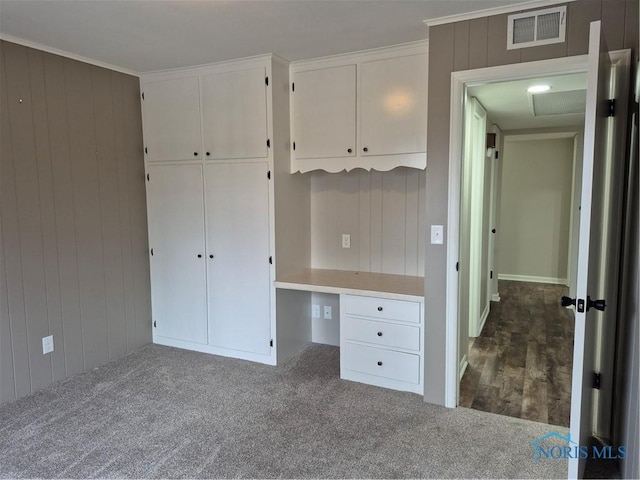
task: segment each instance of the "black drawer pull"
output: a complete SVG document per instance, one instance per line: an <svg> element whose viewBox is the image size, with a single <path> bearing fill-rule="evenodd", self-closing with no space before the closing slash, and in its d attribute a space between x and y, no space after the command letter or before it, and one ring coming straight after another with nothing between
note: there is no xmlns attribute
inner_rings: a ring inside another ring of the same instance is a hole
<svg viewBox="0 0 640 480"><path fill-rule="evenodd" d="M198 156L198 152L194 152L193 154L194 156Z"/></svg>
<svg viewBox="0 0 640 480"><path fill-rule="evenodd" d="M213 253L212 255L211 253L209 256L210 259L213 259L214 257Z"/></svg>
<svg viewBox="0 0 640 480"><path fill-rule="evenodd" d="M352 149L350 148L348 148L347 152L350 153L352 153Z"/></svg>
<svg viewBox="0 0 640 480"><path fill-rule="evenodd" d="M381 332L377 332L377 336L381 337L382 335L383 337L383 333Z"/></svg>
<svg viewBox="0 0 640 480"><path fill-rule="evenodd" d="M378 366L382 366L383 364L383 362L382 361L378 361L377 364Z"/></svg>
<svg viewBox="0 0 640 480"><path fill-rule="evenodd" d="M197 256L198 258L202 258L202 254L198 254Z"/></svg>
<svg viewBox="0 0 640 480"><path fill-rule="evenodd" d="M382 306L378 306L380 307L377 307L377 309L379 312L383 311L383 307Z"/></svg>
<svg viewBox="0 0 640 480"><path fill-rule="evenodd" d="M368 152L368 148L366 147L364 147L363 150L364 152Z"/></svg>

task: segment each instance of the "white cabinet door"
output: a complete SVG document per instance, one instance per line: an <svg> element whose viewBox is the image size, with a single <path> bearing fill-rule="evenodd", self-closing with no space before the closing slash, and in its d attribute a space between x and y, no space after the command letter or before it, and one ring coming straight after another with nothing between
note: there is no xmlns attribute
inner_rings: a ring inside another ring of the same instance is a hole
<svg viewBox="0 0 640 480"><path fill-rule="evenodd" d="M326 158L356 156L356 65L347 65L338 67L327 68L296 73L295 78L295 91L293 92L295 157L299 159L312 158Z"/></svg>
<svg viewBox="0 0 640 480"><path fill-rule="evenodd" d="M268 169L266 163L222 163L205 165L208 282L209 344L229 349L269 355L271 334L270 309L269 222Z"/></svg>
<svg viewBox="0 0 640 480"><path fill-rule="evenodd" d="M267 70L263 66L253 68L221 73L218 72L202 76L201 81L203 136L205 158L224 159L267 157L267 103L265 78Z"/></svg>
<svg viewBox="0 0 640 480"><path fill-rule="evenodd" d="M198 165L152 165L147 168L149 179L147 186L149 240L152 251L151 262L152 309L156 335L184 341L206 344L207 336L205 271L206 265L204 246L204 225L202 167Z"/></svg>
<svg viewBox="0 0 640 480"><path fill-rule="evenodd" d="M148 82L143 84L144 99L143 103L144 125L144 137L147 161L156 161L196 159L201 158L201 142L199 96L198 78L194 76L185 78Z"/></svg>
<svg viewBox="0 0 640 480"><path fill-rule="evenodd" d="M426 54L421 54L362 63L359 70L360 80L360 136L359 155L381 155L426 152L427 82L428 59Z"/></svg>

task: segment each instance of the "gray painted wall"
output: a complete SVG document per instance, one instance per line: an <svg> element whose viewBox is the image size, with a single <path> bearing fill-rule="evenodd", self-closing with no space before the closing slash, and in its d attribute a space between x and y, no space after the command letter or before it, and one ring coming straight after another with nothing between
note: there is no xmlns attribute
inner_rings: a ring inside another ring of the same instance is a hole
<svg viewBox="0 0 640 480"><path fill-rule="evenodd" d="M562 43L523 49L506 50L507 15L498 15L432 27L429 32L430 44L429 67L429 97L426 180L426 225L437 224L446 225L447 218L449 151L450 96L451 72L479 68L584 54L588 51L589 22L601 19L609 50L631 48L637 53L638 45L638 2L634 0L579 0L567 4L567 41ZM425 401L444 405L445 397L446 320L446 246L427 244L425 258L425 303L427 310L425 314L426 328L425 359Z"/></svg>
<svg viewBox="0 0 640 480"><path fill-rule="evenodd" d="M0 404L29 394L52 383L124 355L151 341L150 296L139 85L138 78L2 41L0 45L0 105L1 119L0 164L1 212L0 233ZM42 337L54 335L54 353L42 355Z"/></svg>

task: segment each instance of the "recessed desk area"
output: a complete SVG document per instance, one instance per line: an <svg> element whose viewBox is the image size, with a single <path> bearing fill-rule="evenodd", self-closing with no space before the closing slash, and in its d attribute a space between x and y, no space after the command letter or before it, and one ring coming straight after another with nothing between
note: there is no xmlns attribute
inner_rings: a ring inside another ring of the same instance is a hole
<svg viewBox="0 0 640 480"><path fill-rule="evenodd" d="M340 320L339 325L341 378L393 389L423 394L424 308L424 277L335 270L309 269L279 278L275 283L276 289L339 295Z"/></svg>

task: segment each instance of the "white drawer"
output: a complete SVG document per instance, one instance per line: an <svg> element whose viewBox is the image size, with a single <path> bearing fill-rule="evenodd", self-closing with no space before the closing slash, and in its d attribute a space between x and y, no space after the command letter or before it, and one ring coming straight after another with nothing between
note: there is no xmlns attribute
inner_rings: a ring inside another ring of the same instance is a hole
<svg viewBox="0 0 640 480"><path fill-rule="evenodd" d="M420 304L416 302L360 296L350 295L344 295L344 306L346 314L396 320L414 323L420 323Z"/></svg>
<svg viewBox="0 0 640 480"><path fill-rule="evenodd" d="M376 376L409 383L416 384L420 384L420 357L417 355L397 352L380 348L370 347L345 342L341 347L344 351L342 352L343 368L354 371Z"/></svg>
<svg viewBox="0 0 640 480"><path fill-rule="evenodd" d="M345 316L343 325L344 331L344 338L348 340L360 342L370 343L383 346L419 351L420 347L420 328L416 326L393 324L385 322L353 317L349 316Z"/></svg>

